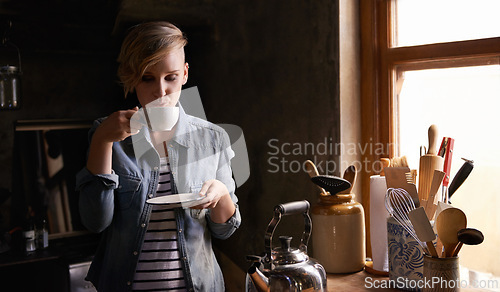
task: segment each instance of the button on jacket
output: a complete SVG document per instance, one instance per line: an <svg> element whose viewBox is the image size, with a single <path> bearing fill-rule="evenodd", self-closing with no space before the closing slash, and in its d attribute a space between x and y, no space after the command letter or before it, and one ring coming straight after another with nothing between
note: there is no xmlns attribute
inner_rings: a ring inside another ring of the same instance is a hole
<svg viewBox="0 0 500 292"><path fill-rule="evenodd" d="M82 222L90 231L103 232L99 246L86 279L91 281L100 291L126 291L131 289L136 266L152 208L145 200L154 196L158 183L160 160L157 152L152 145L147 127L143 127L139 133L113 144L112 174L103 174L93 175L85 167L77 175L77 188L80 192L79 205ZM201 119L187 115L181 107L175 134L167 146L173 178L173 193L184 193L199 192L203 183L211 179L216 179L225 184L236 207L236 213L225 223L215 223L210 218L210 209L197 210L179 206L175 211L179 244L188 291L224 291L224 284L221 270L215 258L212 248L211 237L226 239L240 226L241 219L235 194L235 186L229 161L234 155L227 133L218 126ZM89 133L90 138L103 119L95 121L93 129Z"/></svg>

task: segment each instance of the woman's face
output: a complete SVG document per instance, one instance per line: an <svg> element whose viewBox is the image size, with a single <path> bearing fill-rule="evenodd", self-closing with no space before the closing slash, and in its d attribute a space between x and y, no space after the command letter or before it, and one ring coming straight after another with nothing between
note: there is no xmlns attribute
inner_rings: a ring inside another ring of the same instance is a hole
<svg viewBox="0 0 500 292"><path fill-rule="evenodd" d="M185 62L184 51L182 48L173 51L165 56L162 60L147 70L142 77L142 79L135 88L140 103L143 107L148 106L166 106L171 107L175 106L179 99L182 86L187 82L188 72L188 64Z"/></svg>

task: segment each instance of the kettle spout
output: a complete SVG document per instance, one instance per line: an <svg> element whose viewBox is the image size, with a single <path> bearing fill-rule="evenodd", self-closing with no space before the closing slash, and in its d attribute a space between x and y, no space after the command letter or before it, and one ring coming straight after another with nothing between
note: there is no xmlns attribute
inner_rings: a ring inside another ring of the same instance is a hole
<svg viewBox="0 0 500 292"><path fill-rule="evenodd" d="M252 266L248 269L248 273L249 275L251 280L258 292L268 292L269 290L268 283L268 279L257 267L253 266Z"/></svg>

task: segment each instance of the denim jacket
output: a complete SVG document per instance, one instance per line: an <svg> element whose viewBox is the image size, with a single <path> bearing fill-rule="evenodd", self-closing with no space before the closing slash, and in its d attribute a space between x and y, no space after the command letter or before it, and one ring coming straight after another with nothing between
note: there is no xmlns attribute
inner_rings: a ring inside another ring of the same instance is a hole
<svg viewBox="0 0 500 292"><path fill-rule="evenodd" d="M130 290L143 240L151 212L152 206L145 201L154 196L158 183L160 159L158 154L151 144L147 127L143 127L139 133L113 144L112 174L93 175L85 167L77 175L77 188L80 192L79 207L83 224L92 232L103 232L101 240L86 279L92 282L99 291L126 291ZM168 146L168 152L173 178L173 193L199 192L203 183L211 179L217 179L225 184L236 207L236 212L226 223L214 223L210 218L210 209L197 210L179 206L175 210L181 254L188 291L224 291L224 283L222 273L212 250L211 236L221 239L226 239L240 226L241 219L235 194L235 186L229 161L234 155L227 133L221 128L204 120L187 115L181 107L175 134ZM97 120L89 134L90 138L102 120Z"/></svg>

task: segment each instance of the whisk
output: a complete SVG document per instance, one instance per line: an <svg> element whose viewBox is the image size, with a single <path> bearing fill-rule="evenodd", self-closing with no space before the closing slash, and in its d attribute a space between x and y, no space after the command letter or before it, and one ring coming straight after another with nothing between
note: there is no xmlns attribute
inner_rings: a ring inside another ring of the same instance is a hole
<svg viewBox="0 0 500 292"><path fill-rule="evenodd" d="M414 203L411 197L407 191L403 189L399 188L389 188L386 193L385 200L385 206L388 212L421 246L428 253L426 245L418 239L413 226L408 216L409 212L416 208Z"/></svg>

